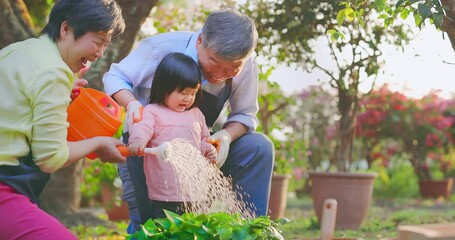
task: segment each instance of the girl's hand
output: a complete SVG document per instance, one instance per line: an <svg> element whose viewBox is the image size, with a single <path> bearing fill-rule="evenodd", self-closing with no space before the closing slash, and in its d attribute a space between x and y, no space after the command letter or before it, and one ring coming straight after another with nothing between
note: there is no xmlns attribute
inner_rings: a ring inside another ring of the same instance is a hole
<svg viewBox="0 0 455 240"><path fill-rule="evenodd" d="M217 151L215 147L212 145L206 145L203 152L204 157L206 157L211 163L215 164L217 163L216 159L217 155Z"/></svg>
<svg viewBox="0 0 455 240"><path fill-rule="evenodd" d="M128 148L131 156L143 156L144 154L144 148L146 147L146 143L138 142L133 142L128 144Z"/></svg>

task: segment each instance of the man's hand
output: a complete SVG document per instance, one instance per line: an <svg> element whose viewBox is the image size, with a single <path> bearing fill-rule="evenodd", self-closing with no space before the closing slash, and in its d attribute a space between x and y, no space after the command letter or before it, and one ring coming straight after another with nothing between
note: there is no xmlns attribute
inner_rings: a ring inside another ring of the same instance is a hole
<svg viewBox="0 0 455 240"><path fill-rule="evenodd" d="M130 102L129 102L127 106L126 122L128 130L128 131L132 129L131 128L133 124L142 120L143 107L141 103L139 102L140 101L134 100Z"/></svg>
<svg viewBox="0 0 455 240"><path fill-rule="evenodd" d="M88 85L88 81L85 79L76 79L73 85L73 88L70 97L72 101L80 94L80 88L82 87L86 87Z"/></svg>
<svg viewBox="0 0 455 240"><path fill-rule="evenodd" d="M211 136L208 138L210 142L211 141L219 143L219 147L217 157L216 156L217 165L220 169L222 167L226 160L229 152L229 149L231 141L231 137L230 133L226 130L223 129L215 133Z"/></svg>

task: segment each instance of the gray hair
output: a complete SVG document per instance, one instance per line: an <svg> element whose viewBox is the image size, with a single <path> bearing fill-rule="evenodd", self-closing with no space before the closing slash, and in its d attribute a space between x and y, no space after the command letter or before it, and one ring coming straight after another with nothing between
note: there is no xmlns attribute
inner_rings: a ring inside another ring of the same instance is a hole
<svg viewBox="0 0 455 240"><path fill-rule="evenodd" d="M258 35L254 21L249 17L233 9L224 9L226 10L215 11L208 16L202 29L202 43L204 48L209 48L219 55L223 60L238 60L246 57L252 53L257 43Z"/></svg>

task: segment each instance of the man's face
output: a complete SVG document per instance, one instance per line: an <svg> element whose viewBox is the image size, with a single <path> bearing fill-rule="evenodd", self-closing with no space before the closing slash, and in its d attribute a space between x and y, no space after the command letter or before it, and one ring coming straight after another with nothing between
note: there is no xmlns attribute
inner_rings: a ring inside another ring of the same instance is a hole
<svg viewBox="0 0 455 240"><path fill-rule="evenodd" d="M224 60L218 56L219 55L209 48L205 48L202 44L202 39L200 35L197 41L196 46L198 53L198 63L204 76L209 82L214 84L222 82L234 77L238 75L242 70L248 58L248 56L242 59L232 61L228 61Z"/></svg>

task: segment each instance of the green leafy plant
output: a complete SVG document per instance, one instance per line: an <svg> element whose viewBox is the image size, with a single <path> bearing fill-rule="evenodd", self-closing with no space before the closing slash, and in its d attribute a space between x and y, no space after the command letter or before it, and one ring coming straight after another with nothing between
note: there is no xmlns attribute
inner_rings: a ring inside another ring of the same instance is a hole
<svg viewBox="0 0 455 240"><path fill-rule="evenodd" d="M277 139L272 139L273 142L275 147L275 161L273 171L274 174L283 175L291 174L292 170L291 160L292 162L292 160L289 155L290 154L289 150L290 146L289 147L290 144L285 141L275 140Z"/></svg>
<svg viewBox="0 0 455 240"><path fill-rule="evenodd" d="M118 175L117 165L109 163L102 163L99 159L94 161L87 161L85 164L83 178L81 184L81 189L82 197L88 199L93 198L101 194L101 188L103 185L107 186L115 193L113 201L115 205L119 206L121 202L121 194L122 190L121 185L121 181Z"/></svg>
<svg viewBox="0 0 455 240"><path fill-rule="evenodd" d="M280 219L272 222L269 218L264 216L253 219L245 219L239 214L217 213L204 214L186 213L179 215L170 211L164 210L167 217L158 219L150 219L142 226L140 230L133 234L128 236L127 239L135 239L139 240L150 239L162 240L169 239L218 239L222 240L233 239L278 239L283 239L278 228L282 224L289 222L285 219Z"/></svg>

